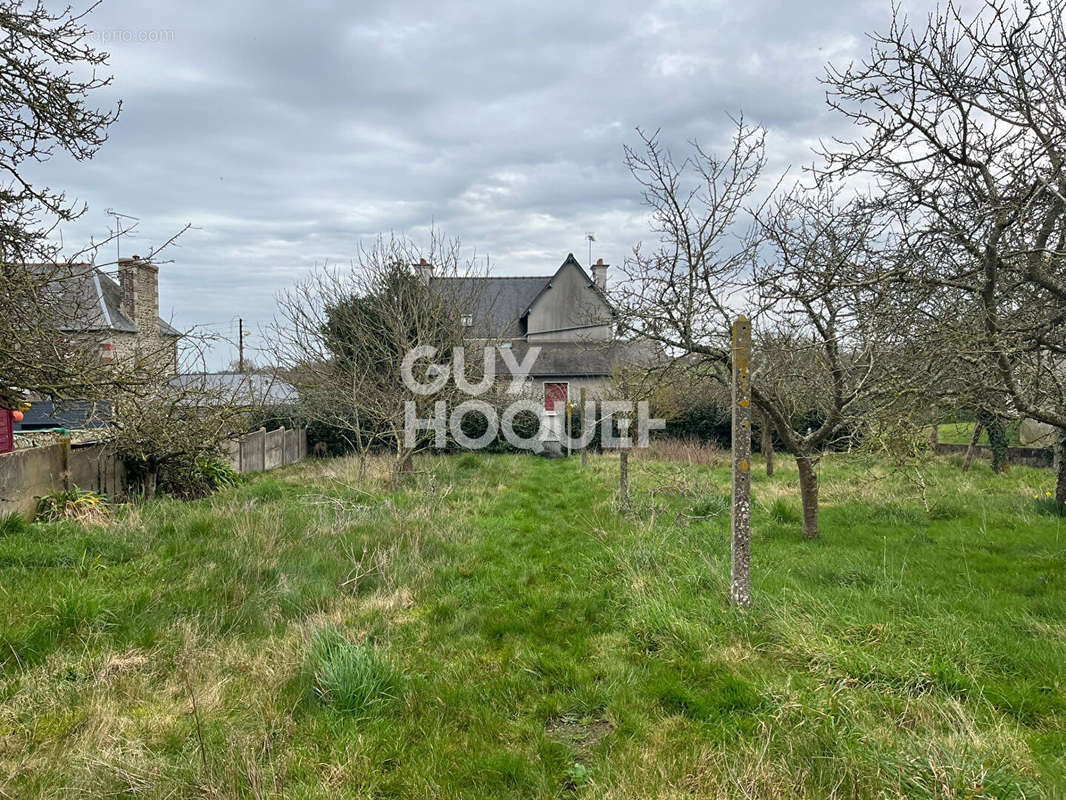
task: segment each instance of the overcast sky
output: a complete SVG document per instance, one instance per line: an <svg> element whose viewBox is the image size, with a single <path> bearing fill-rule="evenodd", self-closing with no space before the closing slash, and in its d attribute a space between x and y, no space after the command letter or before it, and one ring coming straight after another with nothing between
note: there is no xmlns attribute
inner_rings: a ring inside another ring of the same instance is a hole
<svg viewBox="0 0 1066 800"><path fill-rule="evenodd" d="M826 60L842 63L866 53L865 32L886 27L890 1L578 3L341 2L255 3L105 1L88 19L100 46L110 51L114 85L100 102L122 97L123 112L100 154L89 163L52 162L40 176L89 204L88 214L63 234L67 243L107 234L107 207L141 218L135 237L122 242L123 254L145 253L187 222L194 224L161 270L161 312L180 328L207 324L228 335L242 316L252 331L272 319L275 293L314 265L349 262L362 238L389 231L420 233L433 224L489 257L497 274L550 274L572 250L584 265L587 258L586 230L596 234L593 257L617 264L646 233L637 190L622 162L622 144L634 142L636 128L661 129L663 140L678 147L694 137L711 147L730 135L729 113L767 126L772 167L809 163L811 145L841 128L826 108L819 80ZM232 357L220 349L216 366Z"/></svg>

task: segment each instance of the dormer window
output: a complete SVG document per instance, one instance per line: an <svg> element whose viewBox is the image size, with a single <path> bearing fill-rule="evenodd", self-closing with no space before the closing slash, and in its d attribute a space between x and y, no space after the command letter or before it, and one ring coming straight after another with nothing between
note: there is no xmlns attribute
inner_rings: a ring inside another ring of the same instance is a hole
<svg viewBox="0 0 1066 800"><path fill-rule="evenodd" d="M463 314L461 318L463 327L472 327L473 323L473 314Z"/></svg>

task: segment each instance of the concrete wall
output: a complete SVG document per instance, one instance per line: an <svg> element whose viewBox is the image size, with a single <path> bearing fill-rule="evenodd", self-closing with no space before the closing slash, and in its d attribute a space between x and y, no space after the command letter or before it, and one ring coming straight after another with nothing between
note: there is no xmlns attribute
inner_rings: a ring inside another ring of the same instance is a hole
<svg viewBox="0 0 1066 800"><path fill-rule="evenodd" d="M75 486L81 489L94 491L120 501L125 497L127 478L123 463L109 448L102 444L81 446L60 443L46 446L25 448L0 456L0 515L17 512L29 517L35 513L37 498L50 492ZM228 456L233 468L243 473L269 469L297 462L307 455L306 429L280 430L268 432L261 429L231 444Z"/></svg>
<svg viewBox="0 0 1066 800"><path fill-rule="evenodd" d="M126 490L126 471L121 461L104 445L72 446L63 442L52 445L22 449L0 456L0 514L16 512L29 516L34 514L38 497L50 492L75 486L81 489L94 491L116 499L124 498Z"/></svg>
<svg viewBox="0 0 1066 800"><path fill-rule="evenodd" d="M1046 468L1050 468L1054 460L1052 449L1024 447L1008 447L1007 452L1007 459L1009 464ZM939 443L935 445L936 455L965 456L969 445L957 444L945 444ZM991 461L991 448L984 445L977 445L974 450L974 457Z"/></svg>

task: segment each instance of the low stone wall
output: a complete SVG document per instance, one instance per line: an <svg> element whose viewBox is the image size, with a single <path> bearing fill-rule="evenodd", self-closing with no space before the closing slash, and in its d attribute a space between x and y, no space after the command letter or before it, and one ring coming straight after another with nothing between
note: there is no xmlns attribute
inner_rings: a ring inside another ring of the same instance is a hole
<svg viewBox="0 0 1066 800"><path fill-rule="evenodd" d="M1009 447L1007 451L1008 464L1045 468L1052 467L1054 459L1052 450L1047 448ZM969 447L968 445L939 443L934 446L937 455L959 456L964 457ZM974 448L974 457L991 461L991 447L984 445L979 445Z"/></svg>

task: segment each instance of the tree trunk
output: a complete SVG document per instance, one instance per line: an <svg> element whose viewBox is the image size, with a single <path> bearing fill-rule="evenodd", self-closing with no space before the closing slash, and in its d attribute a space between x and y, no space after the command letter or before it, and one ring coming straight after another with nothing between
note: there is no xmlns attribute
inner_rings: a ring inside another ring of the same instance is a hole
<svg viewBox="0 0 1066 800"><path fill-rule="evenodd" d="M145 500L150 500L154 498L156 494L158 468L151 467L146 470L143 483L144 493Z"/></svg>
<svg viewBox="0 0 1066 800"><path fill-rule="evenodd" d="M796 455L796 462L798 467L803 517L802 531L804 539L814 539L819 537L818 507L819 503L818 477L815 468L815 463L810 455Z"/></svg>
<svg viewBox="0 0 1066 800"><path fill-rule="evenodd" d="M980 422L976 422L971 440L966 452L963 468L964 472L969 471L975 450L983 430L983 426Z"/></svg>
<svg viewBox="0 0 1066 800"><path fill-rule="evenodd" d="M773 431L765 414L762 418L760 450L765 460L765 470L768 477L773 476L774 465Z"/></svg>
<svg viewBox="0 0 1066 800"><path fill-rule="evenodd" d="M930 439L930 444L935 453L936 447L939 443L939 425L934 423L931 430Z"/></svg>
<svg viewBox="0 0 1066 800"><path fill-rule="evenodd" d="M629 504L629 467L628 463L629 449L623 446L620 450L620 470L619 474L620 480L620 492L623 503Z"/></svg>
<svg viewBox="0 0 1066 800"><path fill-rule="evenodd" d="M1009 469L1009 465L1007 455L1008 443L1006 429L1001 418L996 415L992 421L986 424L989 438L989 443L992 456L992 468L994 473L999 474L1003 473Z"/></svg>
<svg viewBox="0 0 1066 800"><path fill-rule="evenodd" d="M394 489L398 489L403 485L409 483L412 478L414 473L413 458L413 450L407 449L400 449L394 466L392 483Z"/></svg>

